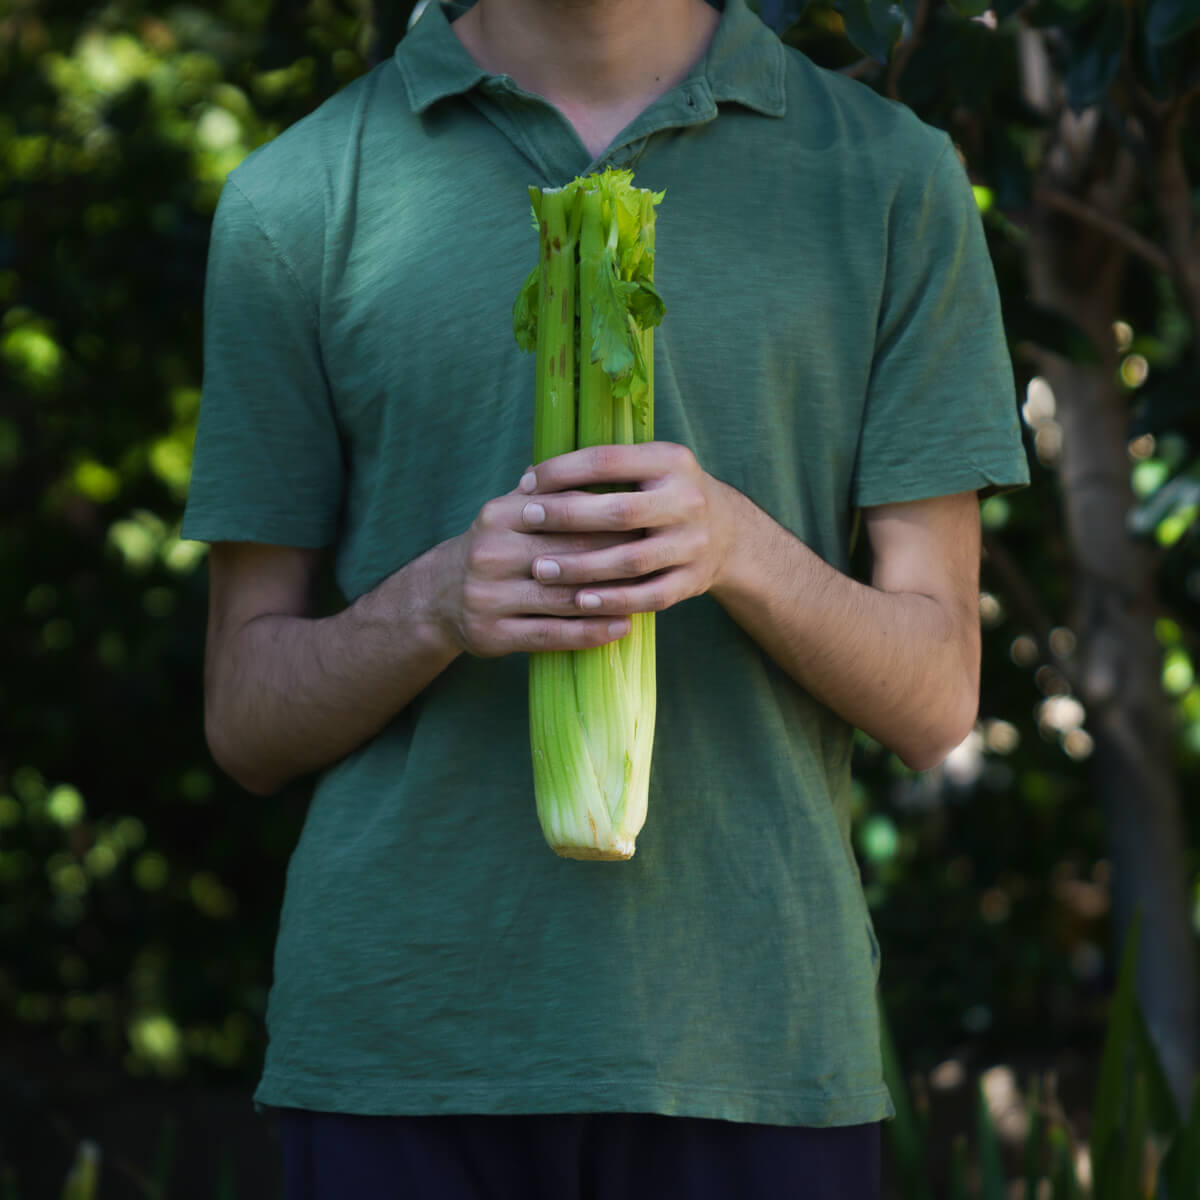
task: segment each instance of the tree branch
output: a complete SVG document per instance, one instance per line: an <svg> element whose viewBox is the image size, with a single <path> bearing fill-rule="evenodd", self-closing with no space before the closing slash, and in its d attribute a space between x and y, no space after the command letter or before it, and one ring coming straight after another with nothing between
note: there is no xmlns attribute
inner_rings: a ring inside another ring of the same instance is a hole
<svg viewBox="0 0 1200 1200"><path fill-rule="evenodd" d="M1075 197L1056 188L1041 185L1036 188L1034 196L1035 202L1064 213L1107 233L1116 241L1158 270L1169 275L1173 274L1172 263L1167 254L1153 242L1119 220Z"/></svg>
<svg viewBox="0 0 1200 1200"><path fill-rule="evenodd" d="M898 87L900 78L918 44L929 14L929 0L918 0L917 9L913 19L910 35L897 46L889 68L886 88L889 98L899 101Z"/></svg>
<svg viewBox="0 0 1200 1200"><path fill-rule="evenodd" d="M874 58L867 56L848 66L839 68L838 73L853 79L859 79L868 74L872 68L877 68L878 64Z"/></svg>

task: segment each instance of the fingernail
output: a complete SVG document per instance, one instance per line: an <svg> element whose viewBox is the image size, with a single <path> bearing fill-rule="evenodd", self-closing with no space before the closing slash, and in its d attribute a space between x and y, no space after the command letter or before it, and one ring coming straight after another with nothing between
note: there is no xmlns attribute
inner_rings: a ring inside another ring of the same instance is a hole
<svg viewBox="0 0 1200 1200"><path fill-rule="evenodd" d="M525 473L521 478L518 486L518 490L525 493L530 493L536 490L537 483L536 474L531 471Z"/></svg>
<svg viewBox="0 0 1200 1200"><path fill-rule="evenodd" d="M584 593L579 598L579 603L582 608L593 610L601 606L602 601L599 595L592 593Z"/></svg>
<svg viewBox="0 0 1200 1200"><path fill-rule="evenodd" d="M609 624L608 629L611 636L618 637L624 636L629 630L629 623L625 620L615 620Z"/></svg>
<svg viewBox="0 0 1200 1200"><path fill-rule="evenodd" d="M540 560L536 565L535 571L538 579L545 580L553 580L559 578L561 574L561 569L558 563L552 560Z"/></svg>
<svg viewBox="0 0 1200 1200"><path fill-rule="evenodd" d="M532 503L525 506L523 510L523 518L526 524L535 525L539 525L545 521L546 514L543 506L536 503Z"/></svg>

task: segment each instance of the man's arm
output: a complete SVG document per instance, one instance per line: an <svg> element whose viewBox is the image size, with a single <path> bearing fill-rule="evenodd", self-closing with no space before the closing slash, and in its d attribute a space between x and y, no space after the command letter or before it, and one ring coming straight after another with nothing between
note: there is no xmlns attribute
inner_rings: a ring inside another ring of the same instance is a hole
<svg viewBox="0 0 1200 1200"><path fill-rule="evenodd" d="M937 764L970 731L977 709L979 662L978 598L979 524L975 493L865 510L865 523L875 563L870 586L839 573L738 491L706 474L686 448L665 442L640 446L596 447L544 462L522 484L530 499L523 515L527 527L555 531L645 528L645 538L587 554L537 557L533 565L537 577L576 586L579 610L603 615L662 610L693 595L709 592L776 662L817 699L897 753L908 766L923 770ZM640 489L598 495L577 490L594 483L620 483Z"/></svg>
<svg viewBox="0 0 1200 1200"><path fill-rule="evenodd" d="M215 761L250 792L270 795L293 777L329 766L372 738L462 652L488 657L519 651L582 648L612 641L629 631L627 617L584 617L574 605L574 589L541 585L532 578L531 561L536 554L578 552L627 540L625 535L539 536L520 529L524 497L515 492L486 503L466 533L441 544L394 573L339 614L314 619L309 598L321 551L243 543L216 543L209 556L210 601L205 678L206 735Z"/></svg>
<svg viewBox="0 0 1200 1200"><path fill-rule="evenodd" d="M247 790L262 795L273 793L291 778L337 761L376 733L454 658L454 653L422 614L429 564L420 559L380 588L334 616L313 620L310 607L311 586L322 555L320 551L242 543L217 543L209 553L210 601L205 670L205 722L208 742L215 761ZM393 624L404 630L402 638L392 635Z"/></svg>
<svg viewBox="0 0 1200 1200"><path fill-rule="evenodd" d="M747 509L740 538L713 595L770 656L819 700L896 753L912 769L925 770L939 763L969 733L977 713L979 678L978 568L980 539L977 497L971 493L863 510L874 563L869 586L842 575L738 493L734 503Z"/></svg>
<svg viewBox="0 0 1200 1200"><path fill-rule="evenodd" d="M630 612L661 610L707 590L785 670L821 701L921 770L935 764L968 732L975 715L978 684L978 516L973 494L867 510L866 523L875 561L870 587L838 573L740 493L705 473L681 445L653 443L581 450L541 464L512 492L487 503L467 531L412 561L336 616L313 619L308 599L320 552L233 543L215 545L210 560L211 594L206 673L206 729L215 760L248 790L267 795L298 775L330 765L374 736L462 652L481 656L600 645L626 634ZM577 491L590 484L623 482L640 490L599 494Z"/></svg>

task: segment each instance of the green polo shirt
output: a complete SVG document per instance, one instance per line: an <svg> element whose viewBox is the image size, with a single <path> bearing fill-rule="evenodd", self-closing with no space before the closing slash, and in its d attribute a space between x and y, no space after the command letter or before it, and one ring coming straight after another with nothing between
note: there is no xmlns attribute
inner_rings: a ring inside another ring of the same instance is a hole
<svg viewBox="0 0 1200 1200"><path fill-rule="evenodd" d="M543 100L475 66L434 4L388 60L249 158L229 177L214 225L207 294L205 386L184 535L331 549L339 586L350 601L435 544L463 532L486 499L512 489L531 456L534 361L513 343L510 306L537 253L526 187L555 186L606 163L633 168L638 184L667 193L658 211L657 283L668 308L655 348L657 436L688 445L710 472L741 490L833 565L846 569L856 508L1021 483L1027 478L996 291L973 197L949 140L900 107L788 50L739 0L729 0L709 52L688 78L635 119L594 162L566 120ZM881 1072L875 997L880 960L849 837L852 730L779 669L712 599L699 596L658 616L659 710L648 819L628 864L563 861L547 849L534 811L524 656L457 660L375 738L321 774L289 870L277 946L260 1104L367 1113L511 1113L623 1110L814 1126L870 1122L891 1112Z"/></svg>

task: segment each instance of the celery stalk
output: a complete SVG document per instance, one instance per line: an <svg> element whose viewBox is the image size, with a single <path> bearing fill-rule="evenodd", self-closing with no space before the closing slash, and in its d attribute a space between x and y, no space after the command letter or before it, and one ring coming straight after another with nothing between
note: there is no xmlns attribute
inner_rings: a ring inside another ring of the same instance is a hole
<svg viewBox="0 0 1200 1200"><path fill-rule="evenodd" d="M581 446L649 440L653 437L653 331L665 309L653 287L654 209L662 195L633 187L631 172L608 171L555 190L530 189L540 257L514 304L514 331L521 348L536 351L534 438L535 463ZM530 731L537 813L548 844L564 858L628 859L646 817L655 712L655 615L635 613L629 636L607 646L575 652L547 652L530 655Z"/></svg>
<svg viewBox="0 0 1200 1200"><path fill-rule="evenodd" d="M576 404L575 269L577 225L565 191L530 192L539 232L539 264L532 277L537 280L536 323L538 334L535 372L537 401L534 423L534 463L576 448ZM589 784L581 756L547 753L549 747L573 745L580 737L579 721L575 706L564 707L557 699L574 688L574 669L570 653L558 650L530 657L530 712L535 794L547 798L546 811L541 814L547 836L565 837L566 817L560 810L561 798L580 794Z"/></svg>

